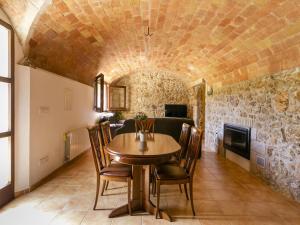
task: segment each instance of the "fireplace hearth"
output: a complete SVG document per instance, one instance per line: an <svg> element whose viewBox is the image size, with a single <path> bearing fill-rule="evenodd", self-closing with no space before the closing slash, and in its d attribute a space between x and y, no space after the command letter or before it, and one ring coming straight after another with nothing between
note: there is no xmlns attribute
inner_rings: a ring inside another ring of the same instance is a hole
<svg viewBox="0 0 300 225"><path fill-rule="evenodd" d="M224 124L224 131L223 146L224 148L233 152L249 160L250 160L250 148L251 132L251 128L242 127L230 124Z"/></svg>

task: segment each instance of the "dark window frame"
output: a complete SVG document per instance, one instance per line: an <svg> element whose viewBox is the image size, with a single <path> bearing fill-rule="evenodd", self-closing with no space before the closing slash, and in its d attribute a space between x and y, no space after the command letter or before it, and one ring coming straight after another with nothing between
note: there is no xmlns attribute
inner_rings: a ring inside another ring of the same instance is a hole
<svg viewBox="0 0 300 225"><path fill-rule="evenodd" d="M15 78L15 55L14 34L15 36L14 31L11 25L0 19L0 25L1 25L9 30L11 35L10 36L10 69L10 77L4 77L0 75L0 82L10 84L11 92L11 127L10 131L2 132L0 134L0 138L9 137L11 138L11 183L2 189L0 191L0 207L8 202L14 198L14 192L15 172L14 168L15 164L15 159L14 143L15 127L14 120L15 116L14 114L15 110L14 105L15 101L14 96L15 92L14 88Z"/></svg>
<svg viewBox="0 0 300 225"><path fill-rule="evenodd" d="M104 76L101 72L101 74L97 75L94 82L94 110L97 112L103 112L104 110ZM98 96L98 88L99 88L98 84L100 84L100 96ZM98 98L100 98L100 104L98 107Z"/></svg>
<svg viewBox="0 0 300 225"><path fill-rule="evenodd" d="M125 111L127 109L126 106L126 102L127 98L126 93L126 86L118 85L112 85L110 86L109 87L109 99L108 103L109 101L110 110L115 111ZM124 93L123 99L124 103L124 107L112 107L113 103L112 105L112 89L113 89L116 88L123 89Z"/></svg>

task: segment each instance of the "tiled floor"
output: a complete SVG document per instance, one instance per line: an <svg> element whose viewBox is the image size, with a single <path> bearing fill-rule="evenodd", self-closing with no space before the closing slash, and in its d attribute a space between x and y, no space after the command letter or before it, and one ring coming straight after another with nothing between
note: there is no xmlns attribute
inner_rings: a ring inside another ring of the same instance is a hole
<svg viewBox="0 0 300 225"><path fill-rule="evenodd" d="M300 224L300 204L289 200L272 190L256 178L234 164L219 157L212 153L205 153L203 157L198 163L194 180L195 187L194 192L195 207L197 216L193 217L191 211L190 202L185 199L185 195L180 193L177 186L162 186L162 208L166 209L175 220L172 224L213 225L292 225ZM112 208L122 205L127 201L126 195L127 189L124 183L111 183L110 188L99 201L99 208L108 210L92 210L95 193L95 177L93 161L89 152L65 169L54 178L36 190L13 201L0 211L0 225L115 225L119 224L130 225L140 225L171 224L163 220L156 220L154 216L148 215L124 216L119 218L109 219L107 215Z"/></svg>

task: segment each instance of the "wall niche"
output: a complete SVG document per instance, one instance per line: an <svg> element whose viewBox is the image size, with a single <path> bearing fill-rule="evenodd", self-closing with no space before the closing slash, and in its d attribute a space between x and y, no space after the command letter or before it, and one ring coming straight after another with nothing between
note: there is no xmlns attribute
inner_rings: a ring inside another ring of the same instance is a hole
<svg viewBox="0 0 300 225"><path fill-rule="evenodd" d="M133 118L137 112L145 112L148 117L164 117L164 104L189 104L189 98L188 89L186 85L182 80L178 78L173 74L169 72L164 71L142 70L129 75L127 75L112 83L112 85L126 86L127 94L127 110L122 112L125 118Z"/></svg>

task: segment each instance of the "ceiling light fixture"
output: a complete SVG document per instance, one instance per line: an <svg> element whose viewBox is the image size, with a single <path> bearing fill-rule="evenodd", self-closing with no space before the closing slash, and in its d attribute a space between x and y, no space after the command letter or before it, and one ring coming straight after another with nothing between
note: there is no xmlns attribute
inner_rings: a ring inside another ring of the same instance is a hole
<svg viewBox="0 0 300 225"><path fill-rule="evenodd" d="M150 37L154 34L152 33L150 33L150 29L148 25L147 32L148 33L144 33L145 36L148 37L146 36Z"/></svg>

